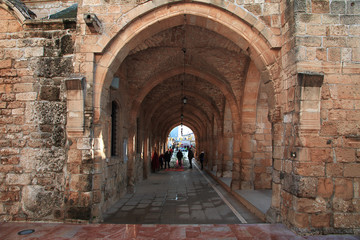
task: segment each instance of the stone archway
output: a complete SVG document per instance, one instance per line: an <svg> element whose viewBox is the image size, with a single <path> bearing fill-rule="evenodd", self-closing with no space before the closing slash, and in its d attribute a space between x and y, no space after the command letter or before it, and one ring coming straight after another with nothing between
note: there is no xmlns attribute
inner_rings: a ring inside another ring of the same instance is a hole
<svg viewBox="0 0 360 240"><path fill-rule="evenodd" d="M259 37L258 32L253 31L246 20L214 6L195 3L177 3L169 7L163 6L156 8L139 18L135 18L118 33L114 34L111 40L103 36L98 42L108 42L102 47L95 48L102 52L96 58L96 69L94 77L94 121L96 130L103 128L101 121L105 112L104 110L109 94L107 89L114 76L121 75L119 68L130 53L134 56L138 45L150 37L168 29L183 25L185 20L187 26L197 26L216 33L234 43L251 61L261 74L262 78L256 78L257 82L264 81L271 82L277 78L276 55L277 51L271 46L277 46L277 37L273 34L262 34L266 32L262 30ZM139 131L146 134L141 137L147 139L145 135L151 133L147 130L140 130L138 119L146 119L155 114L159 110L156 106L146 116L139 113L145 98L153 89L167 79L182 74L182 67L177 67L150 77L145 85L141 86L140 91L135 93L133 100L127 99L132 103L127 107L129 115L127 120L130 124L128 128L127 146L128 160L127 164L129 185L132 189L135 185L135 177L139 171L138 163L142 161L142 156L151 156L151 147L149 143L157 145L161 138L150 138L150 142L146 141L146 154L143 153L144 149L140 146L144 140L139 139ZM233 151L231 156L235 166L241 166L241 148L242 135L241 128L242 124L240 98L235 96L232 86L227 85L220 77L193 67L185 66L184 73L206 80L219 88L228 104L232 121L231 127L233 132L232 139ZM200 144L211 146L213 138L206 135L220 128L221 115L215 114L216 118L209 116L205 122L203 117L186 116L189 120L188 124L196 126L197 130L203 138L200 137ZM170 124L158 124L153 126L160 131L164 131L171 125L179 121L175 117L170 119ZM210 146L208 151L215 155L221 154L224 149L210 150ZM218 125L215 129L212 125L215 121ZM260 20L255 26L261 26ZM261 29L267 29L263 25ZM235 188L240 185L234 184Z"/></svg>

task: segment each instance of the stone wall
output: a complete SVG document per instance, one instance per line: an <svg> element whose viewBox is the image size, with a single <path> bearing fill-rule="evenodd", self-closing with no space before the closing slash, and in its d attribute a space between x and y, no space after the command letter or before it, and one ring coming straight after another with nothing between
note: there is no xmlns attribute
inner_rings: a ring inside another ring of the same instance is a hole
<svg viewBox="0 0 360 240"><path fill-rule="evenodd" d="M66 177L67 144L65 131L66 119L66 99L64 79L73 72L72 58L73 54L73 36L75 24L70 22L66 23L60 21L47 23L32 21L23 25L14 16L0 7L0 69L0 94L1 98L0 111L0 122L1 126L0 137L1 148L0 183L0 221L43 220L59 220L63 218L64 204L64 196Z"/></svg>
<svg viewBox="0 0 360 240"><path fill-rule="evenodd" d="M204 148L209 156L219 156L209 160L216 164L217 176L232 176L232 189L270 188L269 181L272 177L273 198L268 220L282 222L299 232L326 233L353 233L359 231L360 222L359 115L360 104L359 1L300 0L196 1L189 2L160 0L154 1L104 1L84 0L79 7L77 22L60 20L40 21L19 19L0 7L0 162L0 219L4 221L17 220L34 220L101 221L102 214L126 191L133 191L137 183L149 174L151 149L164 144L163 133L156 132L178 121L178 117L169 119L169 123L162 123L143 113L150 106L156 105L152 112L156 117L160 111L160 104L144 97L154 86L166 80L166 76L152 77L153 72L163 69L169 70L168 63L158 64L162 57L149 54L141 50L155 48L162 38L166 46L177 42L158 33L172 27L171 36L181 36L183 20L190 21L188 29L198 29L192 33L209 37L209 32L216 32L216 43L235 59L231 67L227 66L223 54L212 55L202 50L196 55L201 57L188 60L188 65L196 64L207 70L200 73L187 68L187 75L194 74L192 81L211 93L215 100L213 104L224 111L217 116L193 111L186 121L198 128L197 147ZM121 145L118 156L111 156L111 101L118 101L120 108L119 141ZM71 1L47 2L26 2L41 17L72 4ZM97 32L88 27L83 18L84 13L95 13L101 23ZM219 66L213 77L205 74L214 70L201 64L210 57ZM117 90L110 87L113 77L120 77L122 86ZM165 92L176 77L168 75L169 83L162 85ZM226 86L219 84L218 74L230 83ZM246 69L248 76L228 69ZM177 57L178 52L169 48L165 53ZM201 109L211 109L202 98ZM181 15L173 16L181 8ZM183 61L177 63L182 70Z"/></svg>
<svg viewBox="0 0 360 240"><path fill-rule="evenodd" d="M286 101L282 105L282 123L275 124L275 132L282 132L284 135L275 134L274 168L273 205L280 207L282 221L288 224L298 231L326 234L332 232L352 233L359 230L358 183L359 176L358 171L357 155L359 130L358 121L355 120L358 110L359 67L357 58L359 33L357 25L359 20L359 3L355 1L289 1L283 5L284 14L283 33L286 39L282 48L282 53L284 72L284 81L280 88L285 90L282 95Z"/></svg>

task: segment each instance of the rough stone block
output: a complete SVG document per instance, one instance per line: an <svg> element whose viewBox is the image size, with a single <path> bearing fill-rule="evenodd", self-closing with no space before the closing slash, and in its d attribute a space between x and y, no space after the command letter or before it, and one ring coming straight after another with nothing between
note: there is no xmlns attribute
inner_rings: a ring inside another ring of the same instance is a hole
<svg viewBox="0 0 360 240"><path fill-rule="evenodd" d="M71 207L67 212L67 218L72 219L89 220L91 216L91 208L89 207Z"/></svg>
<svg viewBox="0 0 360 240"><path fill-rule="evenodd" d="M334 212L352 212L354 211L354 207L351 200L344 200L340 198L334 197L332 200L332 204Z"/></svg>
<svg viewBox="0 0 360 240"><path fill-rule="evenodd" d="M322 41L321 37L311 36L307 36L301 37L303 36L299 36L297 37L296 38L296 42L299 46L314 47L321 47L322 43Z"/></svg>
<svg viewBox="0 0 360 240"><path fill-rule="evenodd" d="M296 0L298 1L294 1L294 12L306 12L307 8L306 7L306 0Z"/></svg>
<svg viewBox="0 0 360 240"><path fill-rule="evenodd" d="M309 221L310 223L309 217L310 219L309 214L305 213L299 213L295 212L294 215L294 223L296 227L301 228L308 228L309 226Z"/></svg>
<svg viewBox="0 0 360 240"><path fill-rule="evenodd" d="M35 92L29 92L25 93L17 93L16 96L16 100L21 101L32 101L36 99L37 97L37 93Z"/></svg>
<svg viewBox="0 0 360 240"><path fill-rule="evenodd" d="M40 91L40 95L39 96L41 100L54 101L59 101L60 99L60 91L59 87L53 86L42 86Z"/></svg>
<svg viewBox="0 0 360 240"><path fill-rule="evenodd" d="M337 62L341 61L341 48L328 48L328 61L333 62Z"/></svg>
<svg viewBox="0 0 360 240"><path fill-rule="evenodd" d="M92 181L92 175L82 174L72 174L70 182L70 189L74 191L79 191L86 192L91 191Z"/></svg>
<svg viewBox="0 0 360 240"><path fill-rule="evenodd" d="M341 24L350 25L359 25L360 23L360 16L358 15L341 15L340 18L340 22Z"/></svg>
<svg viewBox="0 0 360 240"><path fill-rule="evenodd" d="M330 227L330 222L332 215L333 214L327 213L323 213L321 214L312 214L311 217L311 225L314 227L319 228Z"/></svg>
<svg viewBox="0 0 360 240"><path fill-rule="evenodd" d="M335 197L340 198L345 200L349 200L353 198L353 183L351 179L336 178L335 181Z"/></svg>
<svg viewBox="0 0 360 240"><path fill-rule="evenodd" d="M12 59L8 59L4 60L0 60L0 69L11 68L12 64Z"/></svg>
<svg viewBox="0 0 360 240"><path fill-rule="evenodd" d="M311 7L312 5L312 13L329 13L330 8L329 4L329 0L312 0Z"/></svg>
<svg viewBox="0 0 360 240"><path fill-rule="evenodd" d="M344 176L347 177L360 177L360 163L353 163L349 164L344 164Z"/></svg>
<svg viewBox="0 0 360 240"><path fill-rule="evenodd" d="M295 206L296 211L300 212L309 213L318 213L326 211L326 202L323 198L319 197L315 198L317 199L301 198L297 198Z"/></svg>
<svg viewBox="0 0 360 240"><path fill-rule="evenodd" d="M345 14L345 1L331 1L330 6L330 13L333 14Z"/></svg>
<svg viewBox="0 0 360 240"><path fill-rule="evenodd" d="M360 224L360 214L358 213L334 213L334 227L337 228L355 228L359 226Z"/></svg>
<svg viewBox="0 0 360 240"><path fill-rule="evenodd" d="M331 178L319 178L317 187L317 191L318 195L324 198L330 198L333 194L334 190L334 186L333 182Z"/></svg>
<svg viewBox="0 0 360 240"><path fill-rule="evenodd" d="M20 197L20 193L19 191L11 192L13 191L9 191L7 192L0 192L0 202L7 202L11 203L19 201Z"/></svg>
<svg viewBox="0 0 360 240"><path fill-rule="evenodd" d="M356 161L355 154L355 149L349 148L337 148L335 149L336 157L337 162L354 162Z"/></svg>
<svg viewBox="0 0 360 240"><path fill-rule="evenodd" d="M294 172L302 176L316 176L320 177L325 176L325 165L324 163L316 162L296 162L294 166Z"/></svg>
<svg viewBox="0 0 360 240"><path fill-rule="evenodd" d="M346 37L324 37L323 42L323 47L328 47L326 48L333 47L347 47Z"/></svg>
<svg viewBox="0 0 360 240"><path fill-rule="evenodd" d="M27 58L35 57L39 57L44 55L44 48L42 47L31 47L29 48L25 48L24 57Z"/></svg>
<svg viewBox="0 0 360 240"><path fill-rule="evenodd" d="M359 1L355 1L357 0L353 1L347 1L346 14L351 15L358 15L360 12L360 5Z"/></svg>
<svg viewBox="0 0 360 240"><path fill-rule="evenodd" d="M39 218L47 216L51 214L54 208L59 208L62 202L63 194L57 191L46 191L43 186L34 185L30 185L24 187L22 191L23 205L22 207L24 212L28 214L29 217L35 218Z"/></svg>
<svg viewBox="0 0 360 240"><path fill-rule="evenodd" d="M31 183L31 176L32 175L23 173L21 174L12 174L8 173L6 176L6 184L11 185L27 185Z"/></svg>

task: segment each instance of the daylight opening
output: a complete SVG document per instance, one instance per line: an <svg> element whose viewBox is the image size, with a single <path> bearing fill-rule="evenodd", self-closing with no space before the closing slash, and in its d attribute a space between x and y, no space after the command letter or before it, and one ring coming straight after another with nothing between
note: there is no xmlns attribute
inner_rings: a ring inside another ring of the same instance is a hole
<svg viewBox="0 0 360 240"><path fill-rule="evenodd" d="M184 149L192 148L196 148L195 140L195 136L192 130L188 127L183 125L180 125L172 129L168 137L168 145L167 143L168 148L186 150Z"/></svg>

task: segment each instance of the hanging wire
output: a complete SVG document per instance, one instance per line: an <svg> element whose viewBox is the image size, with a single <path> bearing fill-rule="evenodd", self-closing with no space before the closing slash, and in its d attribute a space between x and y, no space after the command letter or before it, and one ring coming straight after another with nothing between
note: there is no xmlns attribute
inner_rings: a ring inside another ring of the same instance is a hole
<svg viewBox="0 0 360 240"><path fill-rule="evenodd" d="M184 105L185 105L187 100L185 96L184 95L184 90L185 74L185 70L186 52L186 14L184 14L184 19L183 28L184 32L183 37L183 45L182 49L183 53L183 74L181 82L181 135L183 135L183 122L184 114L183 116Z"/></svg>

